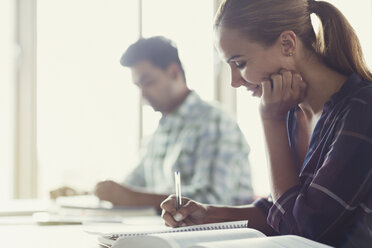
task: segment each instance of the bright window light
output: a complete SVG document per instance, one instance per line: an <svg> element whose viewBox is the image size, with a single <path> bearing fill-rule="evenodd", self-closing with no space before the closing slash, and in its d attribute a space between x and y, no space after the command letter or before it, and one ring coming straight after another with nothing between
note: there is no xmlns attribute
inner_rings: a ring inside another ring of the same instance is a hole
<svg viewBox="0 0 372 248"><path fill-rule="evenodd" d="M187 83L190 88L195 90L204 100L210 101L214 99L213 66L213 24L214 6L213 1L187 0L143 0L143 36L148 37L158 35L164 36L174 41L177 45L179 51L179 55L185 71ZM150 107L145 106L143 111L144 113L143 131L144 135L150 134L156 127L161 114L154 113ZM197 20L197 26L195 22L190 20L191 15L194 20Z"/></svg>
<svg viewBox="0 0 372 248"><path fill-rule="evenodd" d="M119 60L126 48L138 38L138 1L106 0L39 0L37 6L37 136L38 147L39 185L41 196L47 196L48 191L63 184L91 191L97 181L109 178L120 181L136 163L138 144L138 116L139 96L138 91L132 83L129 71L120 65Z"/></svg>

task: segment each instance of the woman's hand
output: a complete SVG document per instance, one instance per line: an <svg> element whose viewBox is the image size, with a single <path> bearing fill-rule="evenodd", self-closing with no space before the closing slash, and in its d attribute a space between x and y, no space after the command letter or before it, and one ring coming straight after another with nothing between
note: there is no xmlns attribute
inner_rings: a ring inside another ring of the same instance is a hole
<svg viewBox="0 0 372 248"><path fill-rule="evenodd" d="M306 88L307 86L299 73L283 69L279 73L271 75L270 80L266 80L262 82L262 88L263 92L261 97L260 110L261 118L264 120L281 120L286 118L287 112L298 104L304 99L306 92Z"/></svg>
<svg viewBox="0 0 372 248"><path fill-rule="evenodd" d="M162 210L162 217L165 222L165 225L173 227L187 226L206 223L206 215L209 208L205 205L184 197L182 199L182 207L178 210L175 208L177 200L175 195L170 195L167 199L162 202L160 206Z"/></svg>

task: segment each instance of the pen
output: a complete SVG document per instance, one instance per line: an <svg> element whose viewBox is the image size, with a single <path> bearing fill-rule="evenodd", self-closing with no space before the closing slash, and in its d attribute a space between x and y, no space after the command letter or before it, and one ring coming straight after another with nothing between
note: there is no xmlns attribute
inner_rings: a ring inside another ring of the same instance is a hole
<svg viewBox="0 0 372 248"><path fill-rule="evenodd" d="M179 171L175 171L175 184L176 192L177 204L176 208L177 210L180 209L180 208L182 204L181 187L181 182L180 173Z"/></svg>

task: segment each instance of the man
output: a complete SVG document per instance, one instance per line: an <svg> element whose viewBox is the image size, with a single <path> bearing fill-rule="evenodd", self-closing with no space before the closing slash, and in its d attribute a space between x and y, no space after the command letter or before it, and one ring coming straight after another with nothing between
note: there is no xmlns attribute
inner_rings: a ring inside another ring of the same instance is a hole
<svg viewBox="0 0 372 248"><path fill-rule="evenodd" d="M99 182L96 186L95 193L100 199L110 201L115 205L128 206L154 206L158 208L161 202L167 198L168 194L174 192L174 171L181 171L182 191L183 195L205 203L230 204L240 204L247 203L253 197L248 156L249 148L236 122L228 115L216 107L202 101L196 93L188 89L183 68L178 55L178 51L171 41L163 37L153 37L146 39L141 39L131 45L123 55L120 61L122 65L131 69L133 82L138 86L144 99L157 111L161 112L162 117L156 130L145 147L140 162L130 175L126 178L123 184L110 181ZM70 190L71 194L77 193L69 188L65 188L50 193L54 197L64 190Z"/></svg>

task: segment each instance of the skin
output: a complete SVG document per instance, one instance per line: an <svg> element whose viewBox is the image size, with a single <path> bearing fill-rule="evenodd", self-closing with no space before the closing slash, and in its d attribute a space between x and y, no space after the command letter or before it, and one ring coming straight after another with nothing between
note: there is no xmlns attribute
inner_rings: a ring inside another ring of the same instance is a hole
<svg viewBox="0 0 372 248"><path fill-rule="evenodd" d="M189 91L183 78L180 69L177 64L171 64L164 70L151 64L149 61L141 61L131 67L132 77L133 82L141 91L142 97L152 106L155 111L158 111L165 115L177 109L186 97Z"/></svg>
<svg viewBox="0 0 372 248"><path fill-rule="evenodd" d="M268 157L268 167L271 193L274 202L290 188L300 183L298 177L300 165L294 162L290 151L286 126L286 113L298 104L300 110L296 113L297 121L296 146L301 165L308 148L312 132L322 112L323 105L341 88L347 77L329 68L317 57L315 53L305 48L302 42L293 31L283 31L274 44L268 47L256 42L251 41L236 29L218 28L216 32L216 46L223 60L227 62L231 70L231 86L235 88L243 86L255 96L260 98L259 108L264 132ZM268 235L272 234L272 230L267 224L265 215L259 209L252 205L235 207L229 206L217 206L202 204L185 198L183 206L178 211L174 208L175 204L175 196L169 196L161 205L163 218L166 225L174 227L188 225L216 222L248 219L249 226L257 229Z"/></svg>
<svg viewBox="0 0 372 248"><path fill-rule="evenodd" d="M155 66L148 61L140 61L131 67L132 77L133 82L140 89L143 99L151 105L155 111L159 111L164 116L176 110L185 99L190 91L187 87L181 71L179 67L176 63L171 64L165 69L160 68ZM160 203L169 195L157 194L118 183L110 180L97 182L93 193L101 200L111 201L116 206L152 206L159 209ZM55 199L59 196L87 194L90 192L79 192L69 187L62 187L50 192L51 199Z"/></svg>

